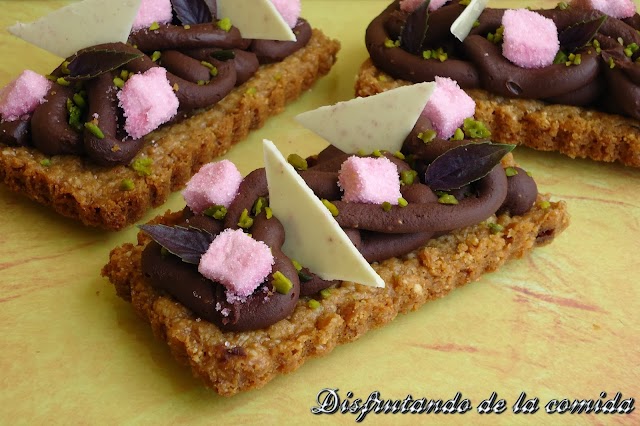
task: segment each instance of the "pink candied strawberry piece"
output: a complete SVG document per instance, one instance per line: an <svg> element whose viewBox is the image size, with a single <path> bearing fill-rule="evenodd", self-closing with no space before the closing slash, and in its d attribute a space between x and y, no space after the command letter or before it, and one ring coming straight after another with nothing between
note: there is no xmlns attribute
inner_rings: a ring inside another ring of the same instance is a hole
<svg viewBox="0 0 640 426"><path fill-rule="evenodd" d="M160 23L166 23L172 21L172 6L170 0L142 0L136 17L133 24L132 29L133 31L148 27L155 22Z"/></svg>
<svg viewBox="0 0 640 426"><path fill-rule="evenodd" d="M255 240L240 230L227 229L215 237L205 254L201 257L198 270L203 276L222 285L235 296L245 297L250 295L265 279L271 271L274 262L274 258L269 247L263 242Z"/></svg>
<svg viewBox="0 0 640 426"><path fill-rule="evenodd" d="M402 11L410 13L416 10L419 6L425 2L425 0L400 0L400 8ZM431 11L437 10L450 0L432 0L429 4L428 9Z"/></svg>
<svg viewBox="0 0 640 426"><path fill-rule="evenodd" d="M636 6L633 0L575 0L570 3L577 8L592 9L596 9L614 18L621 19L632 17L636 12Z"/></svg>
<svg viewBox="0 0 640 426"><path fill-rule="evenodd" d="M33 112L37 106L43 103L44 99L52 85L52 83L43 76L30 70L24 70L21 75L11 82L0 91L0 115L3 120L10 121L18 120L22 116Z"/></svg>
<svg viewBox="0 0 640 426"><path fill-rule="evenodd" d="M504 27L503 38L503 56L515 64L523 68L541 68L552 64L559 49L559 44L557 27L553 21L535 12L526 9L506 10L501 21Z"/></svg>
<svg viewBox="0 0 640 426"><path fill-rule="evenodd" d="M239 187L243 179L241 174L233 163L228 160L223 160L218 162L206 164L190 179L182 193L186 203L192 211L199 214L208 208L214 205L219 205L228 207L235 198L238 192Z"/></svg>
<svg viewBox="0 0 640 426"><path fill-rule="evenodd" d="M436 76L435 78L436 86L421 115L429 119L437 133L439 138L446 139L450 138L463 123L465 119L473 116L475 112L475 103L472 98L465 93L459 86L457 82L449 78Z"/></svg>
<svg viewBox="0 0 640 426"><path fill-rule="evenodd" d="M301 4L300 0L270 0L288 25L292 28L296 25L297 21L300 16L301 10Z"/></svg>
<svg viewBox="0 0 640 426"><path fill-rule="evenodd" d="M172 118L177 113L179 102L166 76L166 69L159 67L154 67L142 74L137 74L130 77L125 84L122 90L118 92L119 106L124 109L125 123L124 129L132 138L137 139L144 136Z"/></svg>
<svg viewBox="0 0 640 426"><path fill-rule="evenodd" d="M344 192L342 199L344 201L377 204L388 202L394 205L398 205L398 200L401 196L400 189L400 183L396 165L388 159L384 157L375 158L351 156L343 163L339 172L339 185Z"/></svg>

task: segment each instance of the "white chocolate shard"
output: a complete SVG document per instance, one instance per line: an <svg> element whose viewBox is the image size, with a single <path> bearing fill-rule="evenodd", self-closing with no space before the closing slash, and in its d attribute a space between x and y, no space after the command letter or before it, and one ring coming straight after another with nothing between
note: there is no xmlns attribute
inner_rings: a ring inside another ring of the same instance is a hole
<svg viewBox="0 0 640 426"><path fill-rule="evenodd" d="M56 10L31 23L18 23L8 28L11 33L20 38L43 49L63 58L67 58L79 50L91 46L104 43L121 42L126 43L142 0L84 0Z"/></svg>
<svg viewBox="0 0 640 426"><path fill-rule="evenodd" d="M470 4L465 7L465 9L453 23L450 28L451 33L462 42L466 38L473 27L474 24L488 3L488 0L471 0Z"/></svg>
<svg viewBox="0 0 640 426"><path fill-rule="evenodd" d="M368 153L378 150L385 150L395 152L400 150L405 139L414 126L425 106L435 87L435 83L430 82L404 86L369 97L357 98L330 106L324 106L317 109L300 114L295 117L298 122L346 153L357 153L361 151Z"/></svg>
<svg viewBox="0 0 640 426"><path fill-rule="evenodd" d="M244 38L251 39L259 39L289 41L295 41L296 37L292 30L270 0L217 0L217 17L220 19L225 18L229 18L234 26L238 28Z"/></svg>
<svg viewBox="0 0 640 426"><path fill-rule="evenodd" d="M264 160L269 190L269 204L274 214L284 226L286 236L283 252L324 279L350 281L374 287L384 287L385 283L355 247L328 210L270 140L264 139L263 144Z"/></svg>

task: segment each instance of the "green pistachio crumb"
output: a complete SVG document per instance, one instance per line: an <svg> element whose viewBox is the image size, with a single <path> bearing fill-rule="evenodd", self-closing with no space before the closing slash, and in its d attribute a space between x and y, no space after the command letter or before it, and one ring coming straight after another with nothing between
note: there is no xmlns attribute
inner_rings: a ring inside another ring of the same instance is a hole
<svg viewBox="0 0 640 426"><path fill-rule="evenodd" d="M160 27L159 23L158 22L154 22L149 26L149 30L154 31L159 29Z"/></svg>
<svg viewBox="0 0 640 426"><path fill-rule="evenodd" d="M211 217L217 220L221 220L224 219L227 213L227 208L221 205L213 205L204 210L203 214L207 216Z"/></svg>
<svg viewBox="0 0 640 426"><path fill-rule="evenodd" d="M73 96L73 101L75 105L82 109L83 108L86 106L86 102L84 97L79 93L75 93Z"/></svg>
<svg viewBox="0 0 640 426"><path fill-rule="evenodd" d="M504 26L501 25L501 26L497 28L495 33L490 33L487 35L487 39L493 43L497 44L503 41Z"/></svg>
<svg viewBox="0 0 640 426"><path fill-rule="evenodd" d="M303 171L308 169L308 164L306 160L307 159L305 159L299 155L294 153L295 154L290 154L287 158L288 163L290 164L297 170Z"/></svg>
<svg viewBox="0 0 640 426"><path fill-rule="evenodd" d="M197 83L197 85L202 86L203 86L207 83L203 80L198 80Z"/></svg>
<svg viewBox="0 0 640 426"><path fill-rule="evenodd" d="M557 8L561 10L566 10L569 6L567 2L560 2L557 4Z"/></svg>
<svg viewBox="0 0 640 426"><path fill-rule="evenodd" d="M477 28L480 24L479 20L477 20L472 24L472 28Z"/></svg>
<svg viewBox="0 0 640 426"><path fill-rule="evenodd" d="M333 217L337 217L339 213L338 208L332 203L326 199L322 199L321 201L325 207L329 210Z"/></svg>
<svg viewBox="0 0 640 426"><path fill-rule="evenodd" d="M115 77L113 80L114 85L119 88L122 89L124 86L125 82L119 77Z"/></svg>
<svg viewBox="0 0 640 426"><path fill-rule="evenodd" d="M458 205L458 201L453 195L449 194L444 194L439 197L438 202L442 204L454 205Z"/></svg>
<svg viewBox="0 0 640 426"><path fill-rule="evenodd" d="M382 157L383 154L382 153L379 149L377 149L372 152L372 155L377 158Z"/></svg>
<svg viewBox="0 0 640 426"><path fill-rule="evenodd" d="M489 130L483 122L472 118L466 118L463 123L463 130L466 136L470 138L488 138L491 136L491 132Z"/></svg>
<svg viewBox="0 0 640 426"><path fill-rule="evenodd" d="M247 89L245 93L248 95L253 96L257 93L257 89L255 87L251 87Z"/></svg>
<svg viewBox="0 0 640 426"><path fill-rule="evenodd" d="M214 67L210 69L209 72L212 77L216 77L218 75L218 71L217 67Z"/></svg>
<svg viewBox="0 0 640 426"><path fill-rule="evenodd" d="M386 82L388 80L386 76L382 74L381 73L378 77L378 80L381 82Z"/></svg>
<svg viewBox="0 0 640 426"><path fill-rule="evenodd" d="M130 74L128 70L124 69L122 69L120 73L120 78L125 81L129 78Z"/></svg>
<svg viewBox="0 0 640 426"><path fill-rule="evenodd" d="M609 68L612 69L615 67L615 63L613 57L609 57L609 62L608 60Z"/></svg>
<svg viewBox="0 0 640 426"><path fill-rule="evenodd" d="M448 54L444 51L442 47L440 47L440 48L432 50L427 50L423 51L422 55L424 59L436 59L440 61L441 62L443 62L448 59Z"/></svg>
<svg viewBox="0 0 640 426"><path fill-rule="evenodd" d="M218 28L219 28L227 32L229 32L232 26L232 23L230 19L228 18L222 18L224 19L220 19L217 23Z"/></svg>
<svg viewBox="0 0 640 426"><path fill-rule="evenodd" d="M63 77L61 77L56 79L56 83L60 84L62 86L69 87L71 83Z"/></svg>
<svg viewBox="0 0 640 426"><path fill-rule="evenodd" d="M300 263L293 259L291 259L291 261L293 265L298 272L302 270L302 265Z"/></svg>
<svg viewBox="0 0 640 426"><path fill-rule="evenodd" d="M58 78L58 77L55 76L50 74L46 74L48 75L45 75L45 78L50 81L56 82Z"/></svg>
<svg viewBox="0 0 640 426"><path fill-rule="evenodd" d="M247 229L248 229L252 226L254 221L253 218L251 218L247 209L244 209L241 215L237 224L240 228Z"/></svg>
<svg viewBox="0 0 640 426"><path fill-rule="evenodd" d="M363 149L360 149L357 151L357 155L361 157L364 157L368 155Z"/></svg>
<svg viewBox="0 0 640 426"><path fill-rule="evenodd" d="M413 170L405 170L400 173L400 175L401 183L405 185L412 185L417 177L417 171Z"/></svg>
<svg viewBox="0 0 640 426"><path fill-rule="evenodd" d="M530 171L526 171L526 173L529 177L533 177L533 175Z"/></svg>
<svg viewBox="0 0 640 426"><path fill-rule="evenodd" d="M504 229L505 228L501 225L497 223L488 223L488 226L492 234L496 234L503 231Z"/></svg>
<svg viewBox="0 0 640 426"><path fill-rule="evenodd" d="M398 198L398 205L401 207L406 207L408 205L408 201L402 197Z"/></svg>
<svg viewBox="0 0 640 426"><path fill-rule="evenodd" d="M418 138L422 140L424 143L428 143L432 141L437 135L436 131L431 129L418 133Z"/></svg>
<svg viewBox="0 0 640 426"><path fill-rule="evenodd" d="M507 177L512 177L517 175L518 173L517 169L513 167L508 167L504 169Z"/></svg>
<svg viewBox="0 0 640 426"><path fill-rule="evenodd" d="M384 43L385 47L390 48L399 47L400 45L400 40L393 41L393 40L387 38Z"/></svg>
<svg viewBox="0 0 640 426"><path fill-rule="evenodd" d="M327 299L330 297L331 293L331 289L330 288L326 288L322 290L321 289L320 294L323 299Z"/></svg>
<svg viewBox="0 0 640 426"><path fill-rule="evenodd" d="M40 161L40 165L44 167L50 167L51 165L51 160L47 158L44 159Z"/></svg>
<svg viewBox="0 0 640 426"><path fill-rule="evenodd" d="M539 202L538 206L542 209L547 209L551 207L551 206L550 202L545 200L546 201L543 201Z"/></svg>
<svg viewBox="0 0 640 426"><path fill-rule="evenodd" d="M214 65L206 61L201 61L200 63L207 68L212 69L214 68Z"/></svg>
<svg viewBox="0 0 640 426"><path fill-rule="evenodd" d="M135 185L132 179L128 178L126 178L122 180L120 184L120 189L123 191L132 191L135 187Z"/></svg>
<svg viewBox="0 0 640 426"><path fill-rule="evenodd" d="M471 0L460 0L459 3L460 5L467 6L469 5Z"/></svg>
<svg viewBox="0 0 640 426"><path fill-rule="evenodd" d="M277 271L271 275L273 278L271 282L278 293L283 294L288 294L294 286L289 279L280 271Z"/></svg>
<svg viewBox="0 0 640 426"><path fill-rule="evenodd" d="M308 302L308 307L312 309L317 309L321 307L321 306L320 302L314 299L310 299Z"/></svg>
<svg viewBox="0 0 640 426"><path fill-rule="evenodd" d="M273 78L276 81L280 81L282 78L282 74L280 73L278 73L274 75Z"/></svg>
<svg viewBox="0 0 640 426"><path fill-rule="evenodd" d="M600 54L601 52L601 47L599 41L597 39L593 39L593 40L592 44L595 49L597 54Z"/></svg>
<svg viewBox="0 0 640 426"><path fill-rule="evenodd" d="M78 131L82 130L83 126L81 119L82 112L81 108L76 105L71 99L67 98L66 105L67 110L69 115L69 119L68 121L69 125Z"/></svg>
<svg viewBox="0 0 640 426"><path fill-rule="evenodd" d="M553 61L554 64L560 64L565 63L568 61L568 57L567 54L563 51L559 49Z"/></svg>
<svg viewBox="0 0 640 426"><path fill-rule="evenodd" d="M86 129L92 134L99 139L104 139L104 134L97 124L92 121L88 122L85 122L84 125L85 129Z"/></svg>
<svg viewBox="0 0 640 426"><path fill-rule="evenodd" d="M260 214L264 208L268 206L268 202L266 198L264 197L258 197L258 198L255 202L252 208L252 211L256 216Z"/></svg>
<svg viewBox="0 0 640 426"><path fill-rule="evenodd" d="M273 216L272 209L269 207L265 207L265 211L266 217L267 219L271 219Z"/></svg>
<svg viewBox="0 0 640 426"><path fill-rule="evenodd" d="M137 172L139 176L147 176L151 175L152 171L153 159L149 157L143 157L135 159L130 166Z"/></svg>
<svg viewBox="0 0 640 426"><path fill-rule="evenodd" d="M62 73L67 75L71 74L71 72L68 67L68 65L71 63L68 61L64 61L61 65L60 69Z"/></svg>
<svg viewBox="0 0 640 426"><path fill-rule="evenodd" d="M185 30L189 30L191 27L191 26L187 24L188 25L184 25L183 27Z"/></svg>
<svg viewBox="0 0 640 426"><path fill-rule="evenodd" d="M159 51L154 51L152 54L151 59L153 62L157 62L161 57L161 52Z"/></svg>
<svg viewBox="0 0 640 426"><path fill-rule="evenodd" d="M381 204L382 208L385 212L389 212L392 208L392 204L386 201Z"/></svg>
<svg viewBox="0 0 640 426"><path fill-rule="evenodd" d="M454 133L454 134L451 138L451 140L455 140L459 141L464 139L465 136L463 130L459 128L457 128Z"/></svg>
<svg viewBox="0 0 640 426"><path fill-rule="evenodd" d="M398 151L397 150L394 154L394 158L395 157L401 160L405 160L406 157L405 156L402 152Z"/></svg>

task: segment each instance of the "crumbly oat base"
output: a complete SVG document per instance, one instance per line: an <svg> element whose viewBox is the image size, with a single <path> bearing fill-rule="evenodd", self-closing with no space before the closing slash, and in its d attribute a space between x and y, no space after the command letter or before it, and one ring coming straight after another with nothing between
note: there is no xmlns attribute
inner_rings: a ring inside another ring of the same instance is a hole
<svg viewBox="0 0 640 426"><path fill-rule="evenodd" d="M553 105L534 100L514 99L493 95L483 90L469 90L468 94L476 101L476 119L483 121L490 129L494 140L507 143L516 143L544 151L558 151L572 158L590 158L597 161L612 162L619 162L627 166L640 167L640 124L637 120L578 107L563 105ZM369 96L411 83L404 80L397 80L376 68L368 58L360 68L355 87L356 96Z"/></svg>
<svg viewBox="0 0 640 426"><path fill-rule="evenodd" d="M55 156L50 159L51 165L45 167L40 162L47 157L33 148L0 146L0 178L9 188L53 209L60 214L82 221L86 225L118 230L140 219L146 211L163 203L171 192L180 189L202 165L225 153L234 144L245 138L249 131L263 126L267 118L282 111L287 103L295 99L319 78L330 71L340 47L339 42L328 38L315 28L308 45L281 62L261 67L249 81L234 90L216 105L175 124L165 126L147 136L147 144L135 158L148 157L153 160L151 176L140 176L127 165L108 168L97 166L76 156ZM123 191L120 187L123 179L131 179L136 187L130 191Z"/></svg>
<svg viewBox="0 0 640 426"><path fill-rule="evenodd" d="M306 300L301 299L290 317L262 330L223 333L214 325L195 317L189 310L166 294L151 287L141 273L141 253L150 239L142 233L138 234L138 245L126 244L113 250L102 272L114 285L119 296L131 302L137 313L151 324L154 334L167 343L178 361L191 367L193 374L221 395L230 396L243 391L262 387L277 375L294 371L309 358L328 354L339 344L354 341L369 330L387 324L399 314L415 310L427 302L444 296L454 289L479 279L482 274L496 270L508 259L521 257L535 247L549 243L568 226L569 218L564 202L553 202L544 210L539 204L549 196L539 196L536 205L524 216L511 217L504 215L432 240L425 246L401 258L392 258L373 266L386 283L386 288L374 288L346 282L332 289L329 297L320 300L321 308L309 308ZM177 224L182 214L178 212L157 218L156 223ZM486 223L496 221L505 227L503 232L493 235Z"/></svg>

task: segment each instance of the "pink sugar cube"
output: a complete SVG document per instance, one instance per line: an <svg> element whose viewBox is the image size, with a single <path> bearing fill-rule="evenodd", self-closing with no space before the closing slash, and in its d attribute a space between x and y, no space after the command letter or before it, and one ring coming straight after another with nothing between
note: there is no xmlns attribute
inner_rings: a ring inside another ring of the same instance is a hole
<svg viewBox="0 0 640 426"><path fill-rule="evenodd" d="M205 164L189 181L182 193L187 205L198 215L208 208L214 205L219 205L228 207L237 195L240 184L243 180L242 176L234 164L228 160L224 160L216 162Z"/></svg>
<svg viewBox="0 0 640 426"><path fill-rule="evenodd" d="M398 200L401 196L400 189L400 183L396 165L388 159L384 157L375 158L351 156L346 161L342 163L339 173L339 185L344 192L342 199L343 201L376 204L387 202L394 205L398 205Z"/></svg>
<svg viewBox="0 0 640 426"><path fill-rule="evenodd" d="M30 70L24 70L21 75L11 82L0 91L0 115L3 120L10 121L18 120L21 116L33 112L37 106L43 103L44 99L52 85L52 83L43 76Z"/></svg>
<svg viewBox="0 0 640 426"><path fill-rule="evenodd" d="M619 19L627 18L633 16L636 12L636 6L633 0L573 0L570 5L582 8L598 10L612 17Z"/></svg>
<svg viewBox="0 0 640 426"><path fill-rule="evenodd" d="M557 27L553 21L535 12L525 9L506 10L503 16L502 23L504 27L503 40L503 56L515 64L523 68L541 68L552 64L559 49L559 44Z"/></svg>
<svg viewBox="0 0 640 426"><path fill-rule="evenodd" d="M402 11L410 13L416 10L419 6L425 2L425 0L400 0L400 8ZM432 0L427 8L431 11L437 10L450 0Z"/></svg>
<svg viewBox="0 0 640 426"><path fill-rule="evenodd" d="M440 139L449 139L463 123L465 119L473 116L475 112L475 102L459 86L457 82L449 78L436 76L435 78L436 86L423 111L422 115L430 120Z"/></svg>
<svg viewBox="0 0 640 426"><path fill-rule="evenodd" d="M160 23L166 23L172 21L172 6L170 0L142 0L136 17L133 24L132 29L133 31L148 27L155 22Z"/></svg>
<svg viewBox="0 0 640 426"><path fill-rule="evenodd" d="M300 0L270 0L288 25L292 28L295 27L296 24L301 12L301 4Z"/></svg>
<svg viewBox="0 0 640 426"><path fill-rule="evenodd" d="M179 102L166 76L166 69L159 67L154 67L142 74L137 74L130 77L125 84L122 90L118 92L119 105L124 111L126 132L134 139L141 138L172 118L176 115L179 106Z"/></svg>
<svg viewBox="0 0 640 426"><path fill-rule="evenodd" d="M205 254L201 257L198 270L204 277L221 284L230 292L236 296L245 297L250 295L265 279L270 273L274 262L274 258L269 247L263 242L255 240L240 230L227 229L217 235Z"/></svg>

